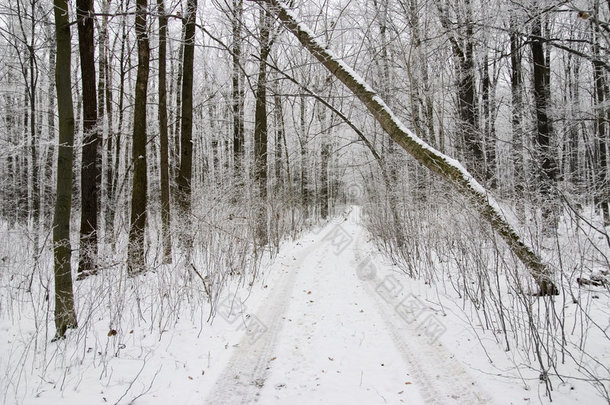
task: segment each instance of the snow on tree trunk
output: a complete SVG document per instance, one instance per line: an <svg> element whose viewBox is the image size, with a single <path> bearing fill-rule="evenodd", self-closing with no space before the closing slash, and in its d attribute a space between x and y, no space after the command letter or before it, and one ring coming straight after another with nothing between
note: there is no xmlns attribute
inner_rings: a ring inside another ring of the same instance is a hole
<svg viewBox="0 0 610 405"><path fill-rule="evenodd" d="M458 161L447 156L428 145L408 129L404 125L370 86L352 69L317 40L315 36L286 5L277 0L253 0L254 2L267 5L288 30L292 32L305 48L337 78L362 102L392 139L396 142L420 163L449 182L470 201L472 205L503 239L514 253L530 271L539 288L539 295L549 295L559 293L551 278L551 272L538 255L519 236L513 226L507 221L498 205L493 198Z"/></svg>

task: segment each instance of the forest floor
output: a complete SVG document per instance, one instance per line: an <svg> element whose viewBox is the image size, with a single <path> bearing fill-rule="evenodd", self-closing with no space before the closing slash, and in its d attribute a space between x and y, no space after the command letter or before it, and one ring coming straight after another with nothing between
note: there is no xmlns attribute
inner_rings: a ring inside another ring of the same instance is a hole
<svg viewBox="0 0 610 405"><path fill-rule="evenodd" d="M429 286L422 280L410 280L376 250L359 220L359 211L356 206L350 214L304 235L299 241L287 242L251 289L236 292L219 300L213 324L192 322L186 313L175 326L156 332L144 324L107 337L107 320L100 320L100 327L89 333L92 349L82 353L64 348L55 352L73 358L68 367L48 366L45 371L27 370L14 373L8 363L23 362L28 333L27 328L0 319L0 379L4 379L4 403L51 404L154 404L172 401L182 404L401 404L527 404L550 403L536 370L515 366L519 361L512 352L505 352L490 332L484 332L471 313L465 314L455 292ZM589 405L605 403L587 383L566 382L554 386L553 403L562 404L584 402ZM115 355L103 357L101 347L116 349Z"/></svg>

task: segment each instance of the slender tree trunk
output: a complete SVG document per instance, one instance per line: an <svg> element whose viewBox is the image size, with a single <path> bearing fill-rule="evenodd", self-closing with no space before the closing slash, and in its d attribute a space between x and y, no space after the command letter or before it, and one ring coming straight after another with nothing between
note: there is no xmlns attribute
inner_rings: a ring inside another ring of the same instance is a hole
<svg viewBox="0 0 610 405"><path fill-rule="evenodd" d="M539 196L546 200L539 203L542 208L543 232L547 233L557 225L557 213L555 188L558 172L555 156L551 143L553 132L551 122L548 116L548 111L550 103L550 73L543 45L541 16L537 14L532 21L532 27L530 45L532 54L533 70L536 128L536 149L537 163Z"/></svg>
<svg viewBox="0 0 610 405"><path fill-rule="evenodd" d="M44 228L46 229L52 225L52 214L50 214L50 208L54 206L52 202L55 194L53 184L54 164L55 158L54 153L55 131L56 127L55 122L55 109L56 105L55 100L56 95L55 82L56 46L54 35L49 35L50 39L51 47L49 51L49 75L48 98L47 123L48 132L47 133L47 145L46 158L44 170L44 196L42 200L44 209L43 214Z"/></svg>
<svg viewBox="0 0 610 405"><path fill-rule="evenodd" d="M98 198L99 184L101 180L99 158L99 131L97 119L97 102L93 21L94 6L92 0L77 0L77 14L80 62L82 81L83 131L83 147L81 173L81 210L80 233L79 265L78 270L80 279L96 272L95 265L95 259L97 252L97 232Z"/></svg>
<svg viewBox="0 0 610 405"><path fill-rule="evenodd" d="M192 140L193 108L193 73L195 34L195 28L197 9L197 0L188 0L185 18L185 36L183 62L182 93L181 135L180 140L180 165L177 182L178 194L178 198L182 215L190 215L191 206L192 184L192 156L193 144Z"/></svg>
<svg viewBox="0 0 610 405"><path fill-rule="evenodd" d="M399 205L397 188L398 182L398 167L399 163L394 149L394 141L387 139L387 152L381 162L386 166L382 171L386 188L387 202L392 218L393 233L399 247L404 245L403 231L397 210ZM391 108L394 104L391 88L392 79L390 66L391 60L389 49L390 44L387 37L389 5L388 0L374 0L374 4L379 17L379 24L381 47L380 57L381 69L381 88L380 95ZM421 123L419 98L418 94L419 88L417 79L411 74L411 85L410 100L412 121L418 133L423 134ZM413 38L413 45L417 48L420 42L417 16L412 14L409 17L411 25ZM329 142L330 134L324 139ZM323 149L323 154L331 152ZM413 3L409 7L417 7ZM415 176L419 177L416 172Z"/></svg>
<svg viewBox="0 0 610 405"><path fill-rule="evenodd" d="M380 93L382 97L391 107L393 104L392 95L390 89L391 77L389 48L389 44L387 36L388 26L388 0L373 0L378 16L379 32L381 46L380 53ZM394 144L389 138L386 143L382 143L382 152L387 147L387 157L386 162L389 166L389 170L393 179L397 180L397 173L396 166L397 162L394 161Z"/></svg>
<svg viewBox="0 0 610 405"><path fill-rule="evenodd" d="M306 49L353 93L367 108L380 125L399 145L419 162L433 172L443 177L461 193L468 198L473 207L484 217L505 241L509 247L528 269L539 288L539 295L557 294L558 290L552 280L552 274L550 270L534 252L532 248L523 241L497 208L497 204L489 194L461 164L432 148L406 128L377 94L358 74L330 53L327 47L318 42L306 28L283 3L277 0L255 0L255 2L267 4L288 30L290 30Z"/></svg>
<svg viewBox="0 0 610 405"><path fill-rule="evenodd" d="M280 193L284 185L283 162L283 155L288 153L287 151L283 151L283 145L285 134L284 114L283 110L282 99L279 87L279 82L277 79L274 83L274 107L275 137L274 148L275 166L274 164L275 172L275 190L276 194Z"/></svg>
<svg viewBox="0 0 610 405"><path fill-rule="evenodd" d="M73 159L74 121L71 88L71 51L70 28L67 0L54 0L54 15L56 30L56 85L59 119L59 142L57 172L57 195L54 213L53 234L54 259L55 297L55 320L56 332L55 339L64 338L67 328L76 328L77 322L74 307L71 267L70 223L72 191L72 169Z"/></svg>
<svg viewBox="0 0 610 405"><path fill-rule="evenodd" d="M146 22L148 11L147 0L136 0L136 22L135 27L138 46L138 62L134 108L133 142L132 146L133 172L131 206L131 215L128 252L128 270L131 276L145 271L145 232L147 209L147 157L146 148L147 134L146 130L147 114L147 93L149 70L149 61L150 53Z"/></svg>
<svg viewBox="0 0 610 405"><path fill-rule="evenodd" d="M30 70L29 68L30 76L30 150L31 172L31 185L30 212L32 216L32 221L36 235L34 239L36 252L38 249L38 238L40 206L39 181L38 146L39 142L36 127L37 123L36 116L36 95L37 89L36 82L37 80L35 72L35 56L33 46L30 46L29 58Z"/></svg>
<svg viewBox="0 0 610 405"><path fill-rule="evenodd" d="M233 155L235 178L243 176L242 169L244 154L244 102L243 75L241 71L242 37L243 0L233 0L233 7L232 32L233 36L232 53L232 97L233 131Z"/></svg>
<svg viewBox="0 0 610 405"><path fill-rule="evenodd" d="M568 138L565 147L566 151L564 160L567 174L567 179L571 187L572 192L576 194L580 194L580 189L581 177L579 165L579 155L582 121L577 119L577 112L581 110L580 101L580 82L579 84L581 58L573 58L570 54L569 61L570 71L567 73L568 79L569 96L571 101L570 106L570 114L571 120L567 134Z"/></svg>
<svg viewBox="0 0 610 405"><path fill-rule="evenodd" d="M474 63L474 56L472 8L470 0L465 0L466 21L464 23L465 31L462 35L456 36L453 31L454 24L449 20L447 6L439 1L437 6L441 23L448 32L456 63L456 72L458 79L458 143L463 142L463 152L466 165L469 171L479 180L485 180L484 155L478 121L478 112Z"/></svg>
<svg viewBox="0 0 610 405"><path fill-rule="evenodd" d="M30 132L30 146L31 180L29 211L32 217L33 228L35 232L34 243L34 251L37 255L39 248L40 210L40 190L39 167L38 157L39 151L39 140L37 128L37 107L36 109L37 97L38 67L35 58L35 51L36 25L37 27L36 16L35 3L32 0L30 12L30 42L28 46L29 82Z"/></svg>
<svg viewBox="0 0 610 405"><path fill-rule="evenodd" d="M320 155L321 160L320 169L320 216L322 220L328 219L330 207L329 182L329 175L328 170L330 157L331 153L330 138L332 135L332 117L330 123L326 123L326 113L320 115L320 120L322 127L322 136L323 136ZM325 106L320 109L324 110Z"/></svg>
<svg viewBox="0 0 610 405"><path fill-rule="evenodd" d="M301 133L299 138L300 154L300 186L301 202L304 218L308 218L309 216L310 195L309 191L307 166L308 164L307 154L308 132L306 123L307 105L307 101L306 97L303 93L300 98L300 131Z"/></svg>
<svg viewBox="0 0 610 405"><path fill-rule="evenodd" d="M255 107L254 150L254 180L257 185L259 201L257 217L257 227L256 238L259 246L263 246L268 243L267 220L267 172L268 168L267 137L267 133L268 129L267 124L267 68L266 64L270 51L270 32L272 20L269 12L265 11L261 11L260 22L260 36L259 40L260 46L259 65Z"/></svg>
<svg viewBox="0 0 610 405"><path fill-rule="evenodd" d="M99 49L98 72L98 121L100 126L104 126L105 147L103 150L106 165L104 169L103 181L104 179L103 188L104 195L100 205L100 213L104 211L104 230L107 241L113 229L113 223L114 217L112 208L110 208L113 204L113 181L114 177L113 168L113 159L114 141L113 124L112 83L109 64L109 49L108 26L108 16L103 14L99 35L98 45ZM102 12L108 15L110 0L104 0L102 3Z"/></svg>
<svg viewBox="0 0 610 405"><path fill-rule="evenodd" d="M491 189L495 189L497 184L495 171L496 165L496 137L494 125L494 116L495 112L493 91L495 87L490 76L489 68L490 68L489 56L485 53L482 71L482 104L483 126L483 130L485 145L485 163L484 165L485 179Z"/></svg>
<svg viewBox="0 0 610 405"><path fill-rule="evenodd" d="M470 1L466 0L467 17L466 26L466 32L464 40L464 52L461 56L460 61L459 106L462 128L462 136L464 137L467 154L467 165L469 165L473 173L478 179L483 180L487 177L484 165L484 153L481 139L480 128L478 122L478 112L476 88L474 58L473 31L472 11Z"/></svg>
<svg viewBox="0 0 610 405"><path fill-rule="evenodd" d="M220 168L221 150L221 143L216 123L218 118L217 109L214 99L215 99L215 95L209 95L209 101L208 105L209 128L212 135L210 141L211 144L212 164L207 166L207 173L218 182L220 181L221 172ZM206 172L205 167L201 172Z"/></svg>
<svg viewBox="0 0 610 405"><path fill-rule="evenodd" d="M163 248L163 263L172 263L171 248L170 225L169 167L168 156L168 134L167 111L166 69L167 37L167 17L165 14L164 0L158 0L159 24L159 76L158 80L159 92L159 102L158 111L160 138L160 165L161 199L162 238Z"/></svg>
<svg viewBox="0 0 610 405"><path fill-rule="evenodd" d="M107 205L107 230L106 228L107 241L111 241L114 247L115 239L113 235L114 229L115 212L119 205L119 184L120 166L122 149L128 149L122 146L122 137L124 126L124 111L125 87L127 78L126 55L129 47L128 36L126 30L126 16L122 15L121 28L119 62L119 79L117 119L118 125L114 143L114 155L112 169L113 174L112 179L112 189L109 195L113 198ZM129 0L121 4L121 12L124 12L124 8L129 7ZM112 126L112 122L109 116L109 122Z"/></svg>
<svg viewBox="0 0 610 405"><path fill-rule="evenodd" d="M18 157L20 171L19 172L20 176L19 183L17 187L17 191L19 196L19 215L18 215L20 222L27 223L31 209L31 199L29 196L29 191L31 190L30 181L31 178L29 164L29 158L27 155L28 149L24 149L23 154ZM29 144L31 137L31 133L28 131L30 119L30 109L29 105L30 97L30 86L28 85L24 92L23 125L23 135ZM25 83L29 83L28 69L25 67L24 76ZM20 139L17 144L21 143Z"/></svg>
<svg viewBox="0 0 610 405"><path fill-rule="evenodd" d="M14 152L10 151L7 156L6 163L7 183L5 187L5 200L3 201L2 208L3 216L8 222L11 228L16 220L14 206L10 207L9 202L16 200L16 192L15 181L16 175L15 164L16 160L14 154ZM15 132L15 115L13 109L15 104L14 101L14 97L10 94L4 94L3 98L5 113L5 127L7 135L7 141L13 151L15 151L13 137ZM10 83L12 79L12 75L10 71L7 74L7 79ZM54 83L54 79L50 81Z"/></svg>
<svg viewBox="0 0 610 405"><path fill-rule="evenodd" d="M510 28L511 92L512 149L512 158L514 167L513 178L515 197L518 206L517 211L522 219L524 219L524 209L523 205L525 189L524 183L526 179L525 172L523 150L523 139L524 135L523 124L524 119L523 112L523 90L522 67L521 42L519 38L516 16L511 15L510 20Z"/></svg>
<svg viewBox="0 0 610 405"><path fill-rule="evenodd" d="M186 20L183 18L182 23L181 39L178 52L178 64L176 82L176 96L175 109L176 113L173 137L173 154L172 165L173 173L176 177L176 184L179 170L181 155L181 134L182 112L182 91L184 67L183 62L186 37Z"/></svg>
<svg viewBox="0 0 610 405"><path fill-rule="evenodd" d="M610 109L604 104L609 101L608 97L610 93L606 78L606 74L600 62L601 58L600 51L600 33L599 26L593 27L593 53L596 60L593 64L593 74L595 85L596 118L595 123L595 166L594 174L595 182L595 202L596 206L600 207L605 226L610 225L610 218L609 203L610 197L608 181L608 172L607 153L608 137L607 133L608 121L607 121L610 116Z"/></svg>

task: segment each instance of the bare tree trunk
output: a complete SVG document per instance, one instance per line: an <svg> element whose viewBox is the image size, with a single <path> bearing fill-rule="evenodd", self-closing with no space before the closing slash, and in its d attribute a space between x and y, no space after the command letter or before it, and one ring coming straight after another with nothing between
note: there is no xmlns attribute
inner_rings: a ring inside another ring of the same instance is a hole
<svg viewBox="0 0 610 405"><path fill-rule="evenodd" d="M63 338L67 329L78 327L74 307L71 267L70 223L72 191L72 171L73 157L74 123L71 87L71 52L70 29L67 0L54 0L54 16L56 28L56 85L59 119L59 143L57 173L57 196L54 214L53 233L55 293L55 320L56 332L55 339Z"/></svg>
<svg viewBox="0 0 610 405"><path fill-rule="evenodd" d="M83 147L81 173L81 210L80 233L79 265L78 270L80 279L96 272L95 265L95 257L97 253L97 225L99 184L101 180L98 152L99 146L99 132L97 118L97 102L93 21L94 6L92 0L77 0L77 12L79 43L80 64L82 80L83 132Z"/></svg>
<svg viewBox="0 0 610 405"><path fill-rule="evenodd" d="M53 201L53 197L55 194L53 184L53 163L55 159L54 155L55 129L56 129L55 122L55 100L56 95L55 82L56 46L54 35L50 34L49 39L51 46L49 53L49 75L47 125L48 129L47 134L47 145L46 158L44 170L44 195L42 199L44 209L43 214L44 228L46 229L52 225L52 215L49 215L50 208L54 206Z"/></svg>
<svg viewBox="0 0 610 405"><path fill-rule="evenodd" d="M532 27L530 44L532 55L536 125L537 129L536 136L536 147L537 164L539 196L547 201L539 201L542 208L543 232L548 232L556 227L558 219L557 214L555 185L558 177L558 173L555 155L551 143L553 132L552 126L548 114L550 102L550 72L543 44L541 15L536 9L536 15L532 22Z"/></svg>
<svg viewBox="0 0 610 405"><path fill-rule="evenodd" d="M173 130L173 149L172 170L177 182L177 180L181 156L181 136L182 110L182 92L184 67L183 62L186 37L186 20L183 18L182 23L181 39L178 52L178 62L176 82L176 97L175 106L176 116L174 120L175 124Z"/></svg>
<svg viewBox="0 0 610 405"><path fill-rule="evenodd" d="M610 218L609 203L610 195L608 191L608 175L607 152L608 139L607 130L608 124L607 120L610 115L610 109L604 103L608 101L608 97L610 93L606 79L606 74L600 62L600 30L598 24L593 28L593 53L597 61L593 61L593 74L595 85L596 116L595 127L595 142L594 146L596 159L595 160L595 204L600 207L605 226L610 225Z"/></svg>
<svg viewBox="0 0 610 405"><path fill-rule="evenodd" d="M38 153L39 139L36 127L37 123L36 96L37 91L38 69L35 59L35 50L34 46L36 33L35 6L35 2L31 2L31 12L30 31L31 42L28 48L28 56L30 80L30 150L31 172L31 199L30 210L32 217L33 226L35 231L34 244L34 251L36 255L39 249L39 230L40 226L39 222L40 216L40 187Z"/></svg>
<svg viewBox="0 0 610 405"><path fill-rule="evenodd" d="M447 6L439 1L437 5L442 26L447 30L456 62L456 71L458 79L458 145L463 141L463 149L466 166L479 181L485 180L484 155L478 123L476 87L474 65L474 55L472 10L470 0L465 0L466 20L463 24L465 28L465 33L455 37L453 30L454 25L450 20L448 15Z"/></svg>
<svg viewBox="0 0 610 405"><path fill-rule="evenodd" d="M505 241L509 247L530 271L531 275L538 285L540 295L558 294L558 290L552 280L552 274L550 270L534 252L532 248L524 243L512 226L506 220L491 196L460 163L432 148L411 132L400 122L389 108L370 86L366 84L358 74L330 53L327 47L318 42L312 35L310 30L298 20L284 4L277 0L254 0L255 2L267 4L269 8L294 35L309 52L347 87L360 100L389 135L419 162L435 173L443 177L468 199L473 206L492 226Z"/></svg>
<svg viewBox="0 0 610 405"><path fill-rule="evenodd" d="M16 105L14 95L10 94L4 94L3 99L5 110L5 126L8 143L13 151L9 152L6 161L6 172L8 177L4 195L5 199L2 205L3 218L6 218L11 227L17 220L15 205L11 206L9 202L13 202L17 200L17 190L16 183L17 173L16 166L17 158L14 152L17 148L13 148L17 125L15 118L14 109ZM7 73L7 80L12 82L12 73L9 69ZM54 79L49 81L54 83Z"/></svg>
<svg viewBox="0 0 610 405"><path fill-rule="evenodd" d="M118 126L115 139L113 166L112 190L110 194L113 200L108 204L107 210L107 226L106 233L108 240L114 244L115 240L112 236L114 227L115 212L119 205L119 184L120 166L122 149L128 150L127 145L122 146L122 137L124 126L124 115L125 89L126 83L129 79L127 75L129 69L125 66L130 58L127 56L129 48L128 36L126 30L126 16L123 15L121 23L121 47L119 57L119 78L118 101ZM121 4L121 13L124 9L130 5L128 0Z"/></svg>
<svg viewBox="0 0 610 405"><path fill-rule="evenodd" d="M303 213L305 219L309 217L310 194L309 192L307 166L308 164L307 153L307 149L308 137L306 121L306 113L307 109L306 106L307 100L304 94L300 96L300 133L299 142L301 159L300 160L301 167L300 168L300 190Z"/></svg>
<svg viewBox="0 0 610 405"><path fill-rule="evenodd" d="M158 112L160 139L160 165L161 211L163 255L163 263L172 263L172 258L171 254L170 219L169 174L168 149L167 97L166 82L166 64L167 42L167 17L165 14L164 0L158 0L159 26L159 76L158 80L159 92L159 99Z"/></svg>
<svg viewBox="0 0 610 405"><path fill-rule="evenodd" d="M490 64L487 52L484 57L482 77L482 105L484 145L485 145L485 158L484 167L485 179L490 189L495 189L497 185L496 172L496 138L494 121L495 111L494 99L495 83L492 83L489 70Z"/></svg>
<svg viewBox="0 0 610 405"><path fill-rule="evenodd" d="M398 195L396 186L398 183L398 163L392 140L388 139L387 153L384 154L384 159L378 162L386 166L382 171L386 187L387 199L387 204L392 216L392 225L397 244L400 247L404 245L404 239L402 227L397 210L398 208ZM388 0L384 0L381 2L374 0L374 4L379 15L379 23L381 47L381 96L391 107L392 103L392 93L390 90L391 77L390 64L389 45L387 37L388 13ZM417 83L413 82L411 94L411 106L416 107L411 113L413 122L418 129L421 129L418 102L414 102L417 97ZM386 144L382 141L382 145Z"/></svg>
<svg viewBox="0 0 610 405"><path fill-rule="evenodd" d="M102 151L105 155L106 162L103 178L104 182L100 184L104 193L103 199L100 204L100 214L104 211L104 230L107 241L112 233L114 216L113 203L113 182L114 178L113 163L114 137L113 122L112 84L109 57L108 16L110 0L104 0L102 3L102 10L103 14L98 40L99 51L98 70L98 121L100 126L104 126L104 119L106 123L104 128L105 146Z"/></svg>
<svg viewBox="0 0 610 405"><path fill-rule="evenodd" d="M136 0L136 22L135 27L138 45L138 62L134 108L133 143L132 147L133 171L131 206L131 215L128 252L128 271L131 276L145 271L145 231L147 211L147 161L146 146L147 136L146 119L147 93L149 70L149 60L150 54L146 23L147 9L147 0Z"/></svg>
<svg viewBox="0 0 610 405"><path fill-rule="evenodd" d="M318 112L317 113L320 124L320 133L322 137L321 141L320 160L320 190L319 194L320 214L320 218L325 221L329 215L330 202L329 189L329 180L328 169L331 152L330 143L330 138L332 135L332 115L330 120L327 122L326 107L323 103L317 107ZM329 93L333 90L329 87Z"/></svg>
<svg viewBox="0 0 610 405"><path fill-rule="evenodd" d="M35 2L30 2L30 10L25 10L21 0L15 2L16 10L16 15L18 19L19 35L13 30L15 40L12 45L18 53L26 53L26 58L19 58L20 65L24 81L24 127L24 133L27 145L24 151L27 155L23 155L21 168L22 182L17 191L23 198L19 199L24 208L20 213L20 218L30 220L35 234L34 241L34 252L38 253L40 218L40 189L38 157L39 151L39 140L37 128L37 99L38 67L36 60L36 30L37 26ZM28 16L29 20L25 21Z"/></svg>
<svg viewBox="0 0 610 405"><path fill-rule="evenodd" d="M260 35L259 40L260 46L259 65L255 107L254 151L254 180L258 188L259 206L257 212L257 227L256 238L259 246L263 246L268 243L267 220L267 168L268 164L267 143L267 68L266 64L270 51L270 32L272 21L270 12L265 11L261 11L260 22Z"/></svg>
<svg viewBox="0 0 610 405"><path fill-rule="evenodd" d="M523 112L523 90L522 67L521 42L519 39L517 17L511 14L510 21L511 79L511 102L512 142L512 156L514 168L513 179L515 195L518 206L517 211L523 220L524 216L524 206L523 208L524 195L525 173L523 151L523 141L524 134L523 123L524 119Z"/></svg>
<svg viewBox="0 0 610 405"><path fill-rule="evenodd" d="M243 176L242 167L244 155L244 101L243 76L241 69L242 40L241 38L242 30L243 0L233 0L233 7L232 32L233 36L232 53L232 97L233 131L233 155L235 178Z"/></svg>
<svg viewBox="0 0 610 405"><path fill-rule="evenodd" d="M31 200L29 193L31 189L30 180L32 176L29 166L29 159L27 155L28 149L26 148L23 155L19 156L18 158L20 170L18 172L20 176L17 188L17 192L19 196L19 221L27 223L31 209ZM31 133L28 132L28 128L33 128L28 125L30 121L30 109L29 105L30 99L30 86L28 85L24 92L23 125L23 129L24 139L31 139ZM29 83L28 67L22 67L25 82Z"/></svg>
<svg viewBox="0 0 610 405"><path fill-rule="evenodd" d="M183 215L189 216L191 208L192 182L192 152L193 148L192 137L193 109L193 65L194 61L195 29L197 6L197 0L188 0L185 18L185 32L183 62L182 91L182 103L180 149L180 165L177 182L179 204Z"/></svg>
<svg viewBox="0 0 610 405"><path fill-rule="evenodd" d="M275 192L278 193L282 190L284 183L284 176L282 168L284 164L282 160L285 153L287 155L288 150L283 151L283 144L285 136L284 114L283 110L282 99L279 87L279 80L275 80L273 89L274 93L273 97L274 101L274 118L276 134L274 143L275 149L274 148L275 168Z"/></svg>

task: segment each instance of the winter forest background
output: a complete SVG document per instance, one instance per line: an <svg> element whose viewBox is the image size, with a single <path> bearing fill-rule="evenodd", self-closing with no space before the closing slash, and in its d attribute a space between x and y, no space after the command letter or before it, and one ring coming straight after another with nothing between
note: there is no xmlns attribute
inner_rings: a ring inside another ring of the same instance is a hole
<svg viewBox="0 0 610 405"><path fill-rule="evenodd" d="M608 159L610 132L610 1L414 0L251 1L235 0L0 0L0 319L3 354L0 364L0 387L6 404L33 394L47 375L60 375L83 361L93 336L129 333L137 324L159 337L186 318L204 330L214 317L224 292L255 286L284 243L326 223L343 221L353 206L361 207L361 220L376 247L409 279L424 280L431 289L452 291L475 327L493 337L492 344L515 355L515 367L536 372L549 399L564 381L586 381L599 398L610 401L610 230ZM94 340L105 346L93 367L105 367L120 351L119 342Z"/></svg>

